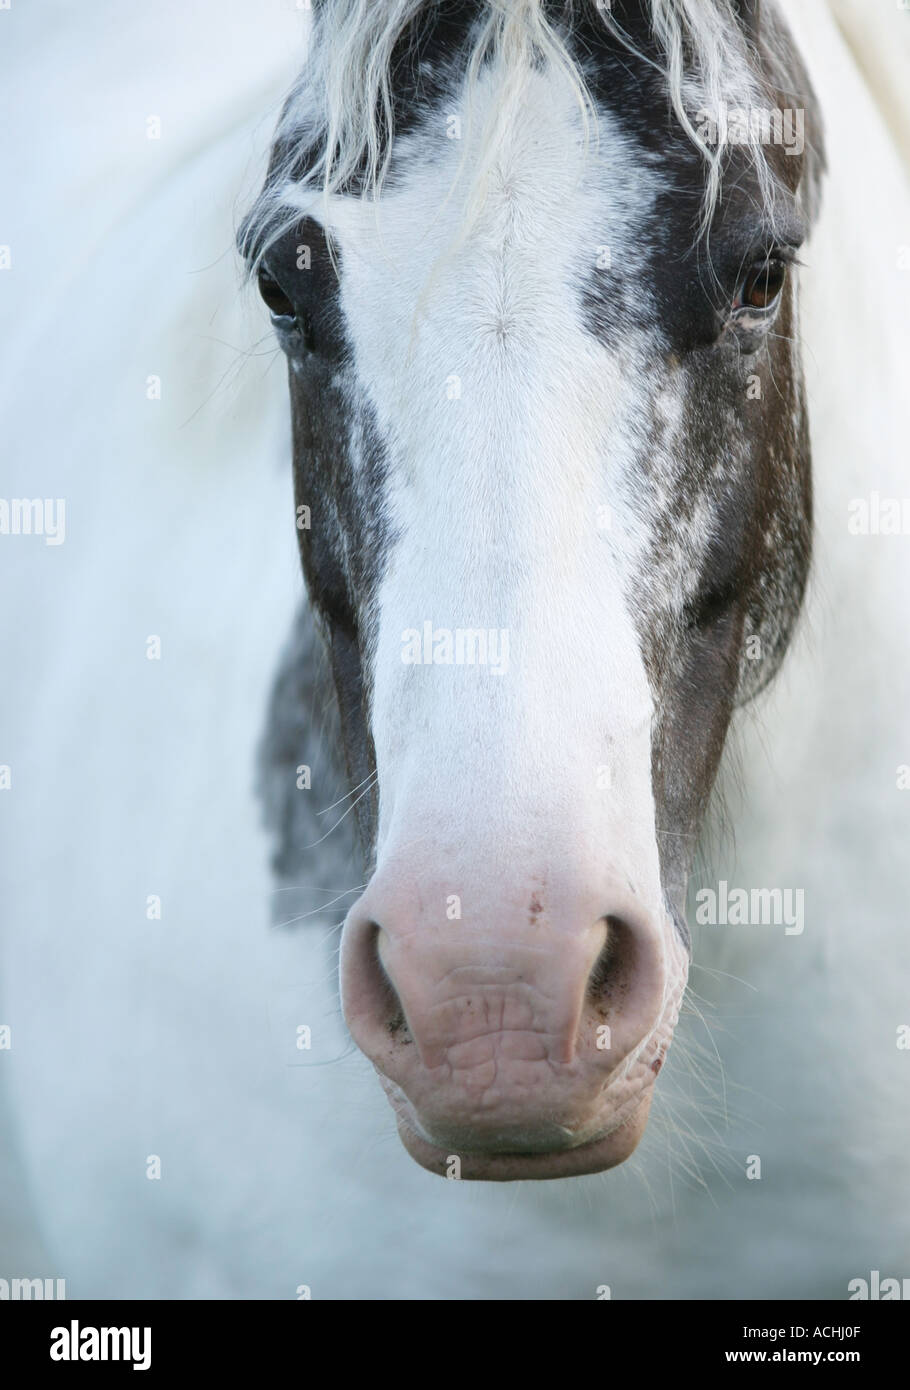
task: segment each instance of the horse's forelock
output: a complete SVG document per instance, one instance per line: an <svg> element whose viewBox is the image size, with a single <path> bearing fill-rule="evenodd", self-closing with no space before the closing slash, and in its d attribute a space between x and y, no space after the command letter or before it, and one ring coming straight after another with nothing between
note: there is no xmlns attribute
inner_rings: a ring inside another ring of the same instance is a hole
<svg viewBox="0 0 910 1390"><path fill-rule="evenodd" d="M240 242L253 268L274 242L294 225L300 214L301 198L320 192L328 196L356 185L366 195L378 197L390 160L394 122L393 72L396 55L410 33L419 50L420 26L440 17L439 0L318 0L309 60L283 108L266 186L245 222ZM699 113L714 113L726 106L747 109L766 102L755 54L757 5L739 0L643 0L672 108L683 130L705 159L706 175L701 224L707 230L720 197L724 154L723 143L706 144L698 129ZM518 81L531 62L549 61L562 71L577 101L584 127L591 123L593 105L582 69L569 47L572 19L593 19L628 48L636 49L604 0L478 0L466 52L450 55L461 60L468 99L485 60L496 57ZM773 219L775 182L759 132L754 132L748 149L768 216ZM508 102L508 82L502 88L502 103ZM486 141L496 140L496 121Z"/></svg>

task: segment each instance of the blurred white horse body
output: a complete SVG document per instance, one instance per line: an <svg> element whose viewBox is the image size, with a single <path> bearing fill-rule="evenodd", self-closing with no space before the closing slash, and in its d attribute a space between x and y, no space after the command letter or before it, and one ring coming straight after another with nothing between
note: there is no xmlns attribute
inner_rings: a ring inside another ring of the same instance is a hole
<svg viewBox="0 0 910 1390"><path fill-rule="evenodd" d="M335 933L357 879L347 819L320 845L309 920L276 930L268 844L252 785L269 692L302 589L293 529L286 389L270 338L249 359L237 354L267 331L231 252L235 209L253 186L278 96L299 65L294 10L263 18L248 2L161 6L118 40L104 16L15 17L17 144L5 152L7 185L15 190L0 394L7 427L4 496L65 498L65 544L25 535L0 537L6 624L0 753L12 785L1 793L0 1023L10 1029L0 1068L12 1140L0 1205L0 1277L65 1277L68 1297L563 1298L847 1297L851 1279L910 1275L909 1054L897 1041L910 1020L909 801L898 770L910 761L910 537L850 534L851 500L907 496L910 195L900 154L910 152L910 104L894 79L893 51L908 18L895 11L863 28L857 3L785 5L825 112L830 169L820 227L804 255L801 314L813 426L817 542L814 576L800 633L769 696L739 716L729 743L728 836L709 859L713 881L803 887L805 929L694 926L694 1011L672 1049L641 1151L618 1171L590 1178L512 1186L444 1182L419 1169L400 1147L384 1097L359 1053L311 1066L297 1027L336 1019ZM79 84L98 104L83 110L67 82L75 43L84 55ZM325 834L346 804L312 823Z"/></svg>

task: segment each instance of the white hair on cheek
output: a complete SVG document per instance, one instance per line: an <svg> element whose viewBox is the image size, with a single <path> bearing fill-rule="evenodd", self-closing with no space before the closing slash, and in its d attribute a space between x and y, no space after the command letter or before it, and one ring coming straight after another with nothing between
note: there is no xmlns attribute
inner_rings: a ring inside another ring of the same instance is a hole
<svg viewBox="0 0 910 1390"><path fill-rule="evenodd" d="M313 45L305 68L287 103L276 135L288 148L283 164L273 169L247 223L244 237L255 265L270 245L299 219L303 191L334 193L357 181L366 196L378 197L391 157L393 128L392 61L396 47L412 25L435 10L437 0L324 0L318 7ZM669 100L682 128L704 156L707 172L701 226L706 231L720 196L724 150L722 141L710 146L702 140L693 118L698 112L717 113L726 105L748 108L760 103L759 82L750 59L749 44L735 12L735 0L649 0L652 31L663 59L659 66L666 83ZM495 161L499 132L506 128L513 102L532 63L547 62L563 74L578 103L586 139L595 113L582 71L569 52L564 35L547 15L546 0L483 0L466 60L465 97L468 113L481 68L495 58L502 76L499 99L483 134L481 168L474 170L468 217L482 198L486 176ZM581 7L594 12L607 30L633 52L638 52L613 17L609 6L593 0L566 0L564 16L568 24ZM758 136L750 147L764 205L772 209L774 179ZM294 162L304 148L312 153L305 179L294 178Z"/></svg>

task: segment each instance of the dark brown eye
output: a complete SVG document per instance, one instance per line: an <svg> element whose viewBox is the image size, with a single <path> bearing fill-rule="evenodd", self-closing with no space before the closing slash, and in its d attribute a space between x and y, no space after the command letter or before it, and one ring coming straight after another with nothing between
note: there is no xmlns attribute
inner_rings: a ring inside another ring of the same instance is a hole
<svg viewBox="0 0 910 1390"><path fill-rule="evenodd" d="M278 282L264 269L260 269L258 275L258 286L260 295L268 308L273 318L293 320L296 316L294 306L285 294Z"/></svg>
<svg viewBox="0 0 910 1390"><path fill-rule="evenodd" d="M772 307L781 294L786 279L787 265L783 259L772 255L751 267L746 276L737 295L735 308L749 307L759 310L766 310Z"/></svg>

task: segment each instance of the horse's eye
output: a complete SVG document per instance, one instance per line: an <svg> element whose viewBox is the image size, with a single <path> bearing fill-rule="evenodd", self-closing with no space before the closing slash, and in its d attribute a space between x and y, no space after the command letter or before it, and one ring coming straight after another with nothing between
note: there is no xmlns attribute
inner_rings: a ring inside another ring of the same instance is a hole
<svg viewBox="0 0 910 1390"><path fill-rule="evenodd" d="M268 272L261 268L258 273L258 286L261 297L270 311L273 320L294 320L296 316L294 307L278 283Z"/></svg>
<svg viewBox="0 0 910 1390"><path fill-rule="evenodd" d="M770 309L777 301L783 289L786 280L787 264L785 260L772 254L751 266L746 275L737 294L734 308L752 308L760 310Z"/></svg>

